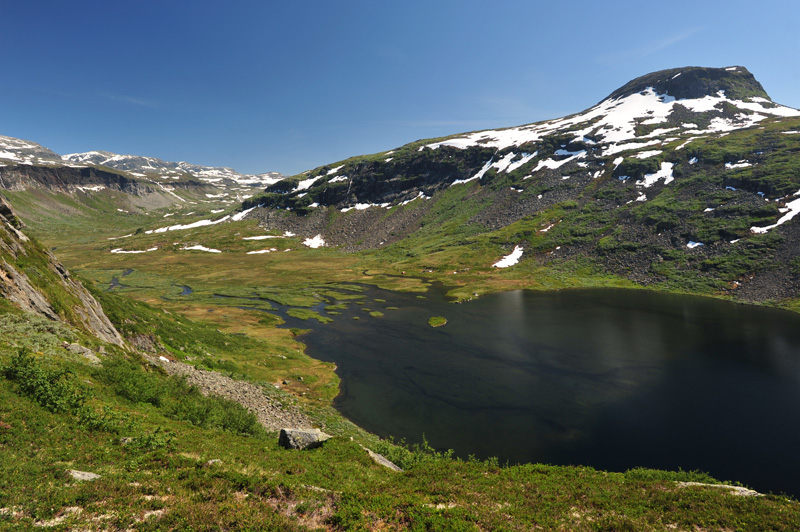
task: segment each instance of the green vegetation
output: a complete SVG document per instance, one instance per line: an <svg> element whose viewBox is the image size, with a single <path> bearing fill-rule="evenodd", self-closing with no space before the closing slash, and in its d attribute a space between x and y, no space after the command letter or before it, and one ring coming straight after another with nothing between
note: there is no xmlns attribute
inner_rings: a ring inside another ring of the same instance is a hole
<svg viewBox="0 0 800 532"><path fill-rule="evenodd" d="M0 339L0 444L7 459L0 461L0 509L0 525L5 530L28 530L36 523L58 523L61 528L156 530L266 529L301 530L305 527L338 530L374 529L511 530L529 528L583 530L757 529L792 530L800 518L800 503L781 497L746 498L729 495L726 490L677 486L676 481L717 482L698 472L670 472L636 469L623 473L605 473L588 468L539 465L501 466L495 461L460 460L423 444L410 447L364 435L345 423L326 423L325 429L337 436L318 449L298 452L278 448L276 435L267 435L260 427L250 432L252 414L224 407L224 401L194 393L179 379L171 378L132 359L113 354L98 368L48 355L33 355L23 346L11 351L8 343ZM406 472L397 474L374 463L358 445L359 441L397 462ZM75 332L61 328L39 333L38 344L49 344L46 337L75 336ZM97 480L77 482L69 477L69 469L100 474ZM84 411L95 412L95 423L86 423Z"/></svg>
<svg viewBox="0 0 800 532"><path fill-rule="evenodd" d="M0 462L0 506L14 510L0 517L4 530L28 530L33 523L63 519L61 526L145 530L279 529L296 531L307 527L337 530L375 529L380 528L453 530L533 528L583 530L634 530L669 530L674 528L791 530L798 519L798 504L779 497L752 499L730 496L724 490L676 487L675 480L710 480L692 473L666 473L643 470L608 474L585 468L534 465L499 467L494 462L460 461L422 446L408 450L385 442L376 448L402 464L407 473L396 474L372 463L358 445L346 438L334 438L319 449L303 452L285 451L274 442L223 432L209 434L207 429L173 420L171 434L152 428L136 440L123 444L101 432L89 431L0 385L0 440L7 455L17 458ZM68 481L68 468L100 473L101 479L85 482ZM145 409L136 412L145 426L160 420L158 412Z"/></svg>
<svg viewBox="0 0 800 532"><path fill-rule="evenodd" d="M443 317L439 316L436 316L429 318L428 323L431 327L440 327L446 324L447 323L447 319Z"/></svg>
<svg viewBox="0 0 800 532"><path fill-rule="evenodd" d="M333 319L323 316L316 312L308 309L298 308L292 308L287 311L288 315L296 318L305 320L314 319L322 323L330 323Z"/></svg>

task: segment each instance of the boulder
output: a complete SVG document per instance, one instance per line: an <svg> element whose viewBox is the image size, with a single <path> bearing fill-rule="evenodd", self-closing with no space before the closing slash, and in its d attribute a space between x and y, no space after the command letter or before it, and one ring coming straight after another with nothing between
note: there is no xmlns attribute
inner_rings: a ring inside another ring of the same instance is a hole
<svg viewBox="0 0 800 532"><path fill-rule="evenodd" d="M279 445L288 449L307 449L321 446L323 442L333 437L317 429L284 428L280 430Z"/></svg>
<svg viewBox="0 0 800 532"><path fill-rule="evenodd" d="M81 481L90 481L95 480L101 478L101 476L94 473L75 470L68 470L67 472L73 479Z"/></svg>

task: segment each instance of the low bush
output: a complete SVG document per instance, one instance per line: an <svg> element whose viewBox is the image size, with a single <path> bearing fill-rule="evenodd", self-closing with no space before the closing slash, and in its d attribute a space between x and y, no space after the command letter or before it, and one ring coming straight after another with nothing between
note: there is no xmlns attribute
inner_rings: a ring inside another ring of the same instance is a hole
<svg viewBox="0 0 800 532"><path fill-rule="evenodd" d="M19 350L11 358L10 362L2 367L0 371L5 378L16 383L20 394L30 397L40 405L50 411L56 413L66 412L71 413L77 413L89 398L89 392L85 387L79 384L73 373L68 370L44 368L28 350L23 348Z"/></svg>
<svg viewBox="0 0 800 532"><path fill-rule="evenodd" d="M96 373L97 378L112 388L115 393L135 403L142 402L151 404L155 406L162 406L166 392L165 386L161 383L158 375L145 372L140 365L119 357L105 359L102 367Z"/></svg>

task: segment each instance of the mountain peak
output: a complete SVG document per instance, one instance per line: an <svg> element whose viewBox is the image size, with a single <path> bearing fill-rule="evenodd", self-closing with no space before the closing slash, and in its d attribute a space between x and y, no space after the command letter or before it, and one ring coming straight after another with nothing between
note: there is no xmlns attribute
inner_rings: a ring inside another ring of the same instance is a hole
<svg viewBox="0 0 800 532"><path fill-rule="evenodd" d="M639 93L651 88L658 94L666 94L677 99L698 99L707 96L715 96L722 90L729 99L743 100L747 98L757 97L770 99L762 86L746 68L741 66L732 66L723 68L693 67L674 68L655 72L636 78L612 93L607 99L617 99Z"/></svg>

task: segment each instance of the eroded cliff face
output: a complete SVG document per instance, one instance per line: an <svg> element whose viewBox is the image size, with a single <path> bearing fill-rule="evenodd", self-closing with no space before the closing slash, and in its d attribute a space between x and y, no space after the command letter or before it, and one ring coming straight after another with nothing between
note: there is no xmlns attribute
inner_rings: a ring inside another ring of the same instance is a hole
<svg viewBox="0 0 800 532"><path fill-rule="evenodd" d="M79 281L71 277L68 271L52 254L22 232L23 225L15 215L9 203L0 195L0 296L24 311L41 315L53 320L63 321L86 330L104 341L124 346L123 338L111 323L100 305Z"/></svg>
<svg viewBox="0 0 800 532"><path fill-rule="evenodd" d="M0 188L17 191L32 188L44 188L55 191L64 192L71 192L80 187L102 187L119 191L136 196L141 196L155 192L155 187L119 174L91 167L47 166L22 165L0 167Z"/></svg>

